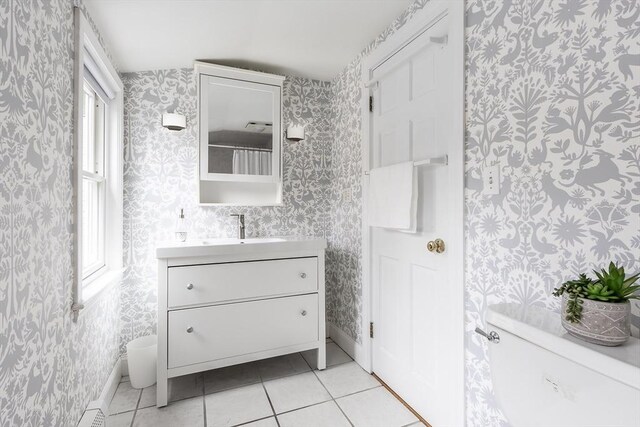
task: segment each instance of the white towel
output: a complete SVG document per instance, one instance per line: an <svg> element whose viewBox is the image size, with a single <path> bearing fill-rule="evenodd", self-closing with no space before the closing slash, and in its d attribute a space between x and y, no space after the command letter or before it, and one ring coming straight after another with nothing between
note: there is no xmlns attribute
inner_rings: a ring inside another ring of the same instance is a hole
<svg viewBox="0 0 640 427"><path fill-rule="evenodd" d="M416 233L417 201L417 175L414 171L414 163L410 161L380 168L372 169L369 174L369 224L373 226L387 228L412 233Z"/></svg>

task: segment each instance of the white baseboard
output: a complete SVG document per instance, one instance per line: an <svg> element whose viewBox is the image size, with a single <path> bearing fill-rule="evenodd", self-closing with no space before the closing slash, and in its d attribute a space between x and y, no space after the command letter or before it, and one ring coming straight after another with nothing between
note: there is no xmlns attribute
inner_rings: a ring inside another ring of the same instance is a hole
<svg viewBox="0 0 640 427"><path fill-rule="evenodd" d="M121 356L120 360L121 364L121 372L122 376L128 376L129 374L128 364L128 360L126 356Z"/></svg>
<svg viewBox="0 0 640 427"><path fill-rule="evenodd" d="M329 321L327 330L330 338L350 356L364 369L371 374L371 367L369 361L369 357L362 344L358 343L339 327Z"/></svg>
<svg viewBox="0 0 640 427"><path fill-rule="evenodd" d="M118 359L113 368L108 378L98 399L89 403L88 408L100 408L104 414L108 414L108 407L115 393L122 376L122 360Z"/></svg>

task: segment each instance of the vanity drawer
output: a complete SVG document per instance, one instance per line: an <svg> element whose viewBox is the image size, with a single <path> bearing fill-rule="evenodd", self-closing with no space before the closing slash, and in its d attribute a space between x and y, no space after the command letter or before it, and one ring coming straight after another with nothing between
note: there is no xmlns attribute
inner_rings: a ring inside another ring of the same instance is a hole
<svg viewBox="0 0 640 427"><path fill-rule="evenodd" d="M168 368L172 368L264 351L317 341L318 337L318 294L305 295L181 310L169 311L168 316Z"/></svg>
<svg viewBox="0 0 640 427"><path fill-rule="evenodd" d="M221 302L295 293L304 293L313 292L318 289L317 276L317 257L312 257L275 260L200 265L192 266L170 267L168 273L168 307L177 307L198 304Z"/></svg>

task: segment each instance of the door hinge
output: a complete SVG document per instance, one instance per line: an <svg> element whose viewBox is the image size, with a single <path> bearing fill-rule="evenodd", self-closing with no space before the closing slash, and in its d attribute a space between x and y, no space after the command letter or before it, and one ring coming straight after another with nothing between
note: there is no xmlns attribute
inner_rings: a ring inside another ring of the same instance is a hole
<svg viewBox="0 0 640 427"><path fill-rule="evenodd" d="M373 96L370 96L369 99L369 111L372 112L373 112Z"/></svg>
<svg viewBox="0 0 640 427"><path fill-rule="evenodd" d="M373 338L374 336L374 326L373 322L370 322L369 334L370 338Z"/></svg>

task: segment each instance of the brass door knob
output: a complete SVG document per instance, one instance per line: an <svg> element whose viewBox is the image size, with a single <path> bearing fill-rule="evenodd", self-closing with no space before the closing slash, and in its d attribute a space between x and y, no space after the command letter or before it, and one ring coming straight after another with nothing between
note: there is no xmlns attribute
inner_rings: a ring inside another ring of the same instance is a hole
<svg viewBox="0 0 640 427"><path fill-rule="evenodd" d="M438 238L433 241L428 241L427 246L428 251L438 253L443 253L445 250L445 244L443 240Z"/></svg>

